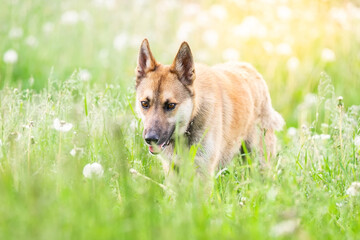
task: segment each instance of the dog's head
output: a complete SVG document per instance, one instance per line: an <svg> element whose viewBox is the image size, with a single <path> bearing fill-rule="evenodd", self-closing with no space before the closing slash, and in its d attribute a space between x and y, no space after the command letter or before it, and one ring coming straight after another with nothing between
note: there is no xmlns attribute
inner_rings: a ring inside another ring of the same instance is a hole
<svg viewBox="0 0 360 240"><path fill-rule="evenodd" d="M147 39L144 39L141 45L138 60L138 64L136 70L136 105L137 111L143 121L144 127L143 137L145 141L149 146L149 151L154 154L160 153L172 140L177 125L178 127L178 133L183 134L186 130L191 118L192 113L194 106L193 98L194 94L193 87L193 83L195 79L195 72L192 54L189 45L185 42L182 43L176 57L171 65L164 65L157 63L151 52Z"/></svg>

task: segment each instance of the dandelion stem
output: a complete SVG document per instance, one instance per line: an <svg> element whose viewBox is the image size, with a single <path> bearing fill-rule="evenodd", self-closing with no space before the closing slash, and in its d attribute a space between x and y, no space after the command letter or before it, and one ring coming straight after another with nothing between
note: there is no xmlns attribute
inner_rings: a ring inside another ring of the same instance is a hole
<svg viewBox="0 0 360 240"><path fill-rule="evenodd" d="M30 153L31 137L31 128L30 126L28 140L27 154L27 158L28 172L30 175Z"/></svg>

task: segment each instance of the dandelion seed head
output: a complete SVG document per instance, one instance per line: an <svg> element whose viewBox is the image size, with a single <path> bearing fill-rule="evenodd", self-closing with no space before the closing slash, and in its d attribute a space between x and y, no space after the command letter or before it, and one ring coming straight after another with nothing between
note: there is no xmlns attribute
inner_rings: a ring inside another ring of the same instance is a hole
<svg viewBox="0 0 360 240"><path fill-rule="evenodd" d="M13 49L10 49L5 52L3 57L3 61L8 64L13 64L17 62L18 60L18 56L17 52Z"/></svg>
<svg viewBox="0 0 360 240"><path fill-rule="evenodd" d="M245 17L241 24L234 27L233 31L235 35L246 39L248 38L255 37L262 38L266 36L268 31L267 28L257 17L253 16L248 16L246 17Z"/></svg>
<svg viewBox="0 0 360 240"><path fill-rule="evenodd" d="M227 61L235 61L239 60L239 54L237 50L233 48L228 48L224 50L222 54L223 59Z"/></svg>
<svg viewBox="0 0 360 240"><path fill-rule="evenodd" d="M54 118L53 124L53 128L58 131L63 132L67 132L72 129L73 125L71 123L67 123L67 122L63 120L59 120L57 117L55 120Z"/></svg>
<svg viewBox="0 0 360 240"><path fill-rule="evenodd" d="M217 32L215 30L209 29L211 30L207 30L203 33L202 38L203 42L210 47L216 47L218 45L218 41L219 37Z"/></svg>
<svg viewBox="0 0 360 240"><path fill-rule="evenodd" d="M291 55L292 51L292 50L291 46L287 43L281 43L276 46L276 50L277 54L282 55Z"/></svg>
<svg viewBox="0 0 360 240"><path fill-rule="evenodd" d="M296 136L297 132L297 129L294 127L290 127L289 129L288 127L287 134L289 137L293 137Z"/></svg>
<svg viewBox="0 0 360 240"><path fill-rule="evenodd" d="M83 169L83 174L85 178L98 178L102 177L104 172L103 168L101 164L94 162L96 163L86 164Z"/></svg>
<svg viewBox="0 0 360 240"><path fill-rule="evenodd" d="M287 20L291 19L292 15L292 11L289 7L285 6L279 6L277 9L277 17L282 20Z"/></svg>
<svg viewBox="0 0 360 240"><path fill-rule="evenodd" d="M354 144L357 149L360 149L360 136L355 136L354 140Z"/></svg>
<svg viewBox="0 0 360 240"><path fill-rule="evenodd" d="M86 69L81 69L78 74L80 80L85 82L89 81L92 77L91 73Z"/></svg>
<svg viewBox="0 0 360 240"><path fill-rule="evenodd" d="M33 47L37 47L38 45L38 41L35 36L29 35L31 36L28 36L25 40L25 42L28 46Z"/></svg>
<svg viewBox="0 0 360 240"><path fill-rule="evenodd" d="M219 20L223 20L227 18L228 12L227 14L227 9L223 6L219 4L215 4L213 5L212 5L209 11L210 13L210 15Z"/></svg>
<svg viewBox="0 0 360 240"><path fill-rule="evenodd" d="M295 232L295 231L298 227L300 223L300 219L290 219L281 222L273 226L270 231L273 236L277 237L289 235Z"/></svg>
<svg viewBox="0 0 360 240"><path fill-rule="evenodd" d="M190 3L186 4L183 8L183 11L184 15L189 16L194 16L198 14L201 10L201 8L199 4L195 3Z"/></svg>
<svg viewBox="0 0 360 240"><path fill-rule="evenodd" d="M360 191L360 182L353 182L350 187L346 190L346 194L350 196L355 196L359 195Z"/></svg>
<svg viewBox="0 0 360 240"><path fill-rule="evenodd" d="M177 32L177 39L181 40L185 40L188 39L194 28L192 23L188 22L183 22L179 27L178 31Z"/></svg>
<svg viewBox="0 0 360 240"><path fill-rule="evenodd" d="M300 63L298 58L296 57L291 57L287 62L287 67L289 71L294 71L298 68L299 64Z"/></svg>
<svg viewBox="0 0 360 240"><path fill-rule="evenodd" d="M78 23L79 21L79 15L77 11L73 10L69 10L65 12L64 12L61 17L61 23L65 25L74 25Z"/></svg>
<svg viewBox="0 0 360 240"><path fill-rule="evenodd" d="M17 39L22 37L23 35L23 29L18 27L14 27L16 28L13 28L10 30L8 35L10 39Z"/></svg>
<svg viewBox="0 0 360 240"><path fill-rule="evenodd" d="M116 50L121 51L124 49L127 43L128 39L128 37L126 33L121 33L117 35L116 35L113 41L113 46Z"/></svg>
<svg viewBox="0 0 360 240"><path fill-rule="evenodd" d="M321 59L325 62L331 62L335 61L336 57L334 51L328 48L324 48L321 53Z"/></svg>
<svg viewBox="0 0 360 240"><path fill-rule="evenodd" d="M44 33L48 34L52 32L53 32L54 28L54 24L51 22L47 22L43 25L42 29Z"/></svg>

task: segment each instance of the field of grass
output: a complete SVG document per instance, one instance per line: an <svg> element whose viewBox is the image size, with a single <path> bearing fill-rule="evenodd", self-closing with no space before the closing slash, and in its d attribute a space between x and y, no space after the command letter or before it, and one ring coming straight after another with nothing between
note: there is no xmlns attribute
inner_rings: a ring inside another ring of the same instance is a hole
<svg viewBox="0 0 360 240"><path fill-rule="evenodd" d="M0 239L276 239L360 239L360 133L360 1L304 0L235 0L217 1L133 0L48 1L40 0L0 0ZM155 58L161 63L171 63L181 42L185 40L189 42L196 61L211 64L232 60L251 62L261 73L268 83L274 107L284 116L287 124L283 131L278 133L279 155L271 160L267 169L261 169L257 156L249 155L245 161L238 155L231 164L217 173L211 195L202 193L203 184L193 171L193 151L182 152L184 168L176 175L166 181L160 161L149 154L142 138L142 124L134 112L134 75L138 49L144 37L149 39Z"/></svg>

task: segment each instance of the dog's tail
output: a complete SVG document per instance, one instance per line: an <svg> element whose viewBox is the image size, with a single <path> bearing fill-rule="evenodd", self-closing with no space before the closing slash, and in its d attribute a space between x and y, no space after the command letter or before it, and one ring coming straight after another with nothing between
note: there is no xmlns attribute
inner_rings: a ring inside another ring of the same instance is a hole
<svg viewBox="0 0 360 240"><path fill-rule="evenodd" d="M278 131L282 129L285 123L284 119L283 118L278 112L274 110L271 104L272 103L268 101L267 104L264 104L263 110L261 114L261 126L265 129L272 130L276 130Z"/></svg>

